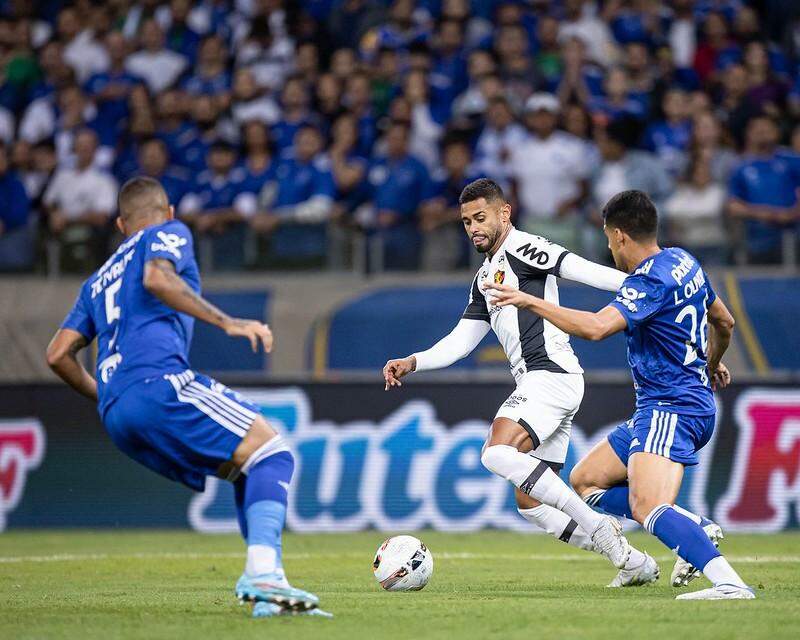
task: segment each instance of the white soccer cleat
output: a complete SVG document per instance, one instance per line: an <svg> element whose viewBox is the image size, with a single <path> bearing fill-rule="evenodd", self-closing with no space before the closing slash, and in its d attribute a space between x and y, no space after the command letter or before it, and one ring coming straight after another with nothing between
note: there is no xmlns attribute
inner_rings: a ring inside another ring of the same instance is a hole
<svg viewBox="0 0 800 640"><path fill-rule="evenodd" d="M607 557L616 568L623 569L631 553L631 549L627 540L623 534L620 522L611 516L603 516L600 523L591 535L591 539L595 546L601 554Z"/></svg>
<svg viewBox="0 0 800 640"><path fill-rule="evenodd" d="M671 583L673 587L685 587L693 580L701 575L700 570L695 567L689 562L678 556L672 571L671 578ZM719 547L719 541L723 539L724 535L721 527L712 521L706 520L707 524L703 526L705 533L716 547Z"/></svg>
<svg viewBox="0 0 800 640"><path fill-rule="evenodd" d="M752 588L729 584L721 584L713 587L694 592L681 594L676 597L677 600L714 600L737 599L755 599L755 593Z"/></svg>
<svg viewBox="0 0 800 640"><path fill-rule="evenodd" d="M654 559L645 553L645 558L639 566L628 569L624 568L620 570L616 577L606 586L612 588L641 586L658 581L660 570L658 565Z"/></svg>

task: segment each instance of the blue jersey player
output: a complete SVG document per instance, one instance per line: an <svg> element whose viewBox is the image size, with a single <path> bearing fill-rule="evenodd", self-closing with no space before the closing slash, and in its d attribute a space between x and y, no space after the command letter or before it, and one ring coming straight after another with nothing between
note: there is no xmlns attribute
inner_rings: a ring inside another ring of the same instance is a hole
<svg viewBox="0 0 800 640"><path fill-rule="evenodd" d="M316 595L289 586L281 562L281 537L294 461L291 451L280 435L267 424L254 404L219 383L191 369L187 358L195 319L211 323L232 336L248 338L253 349L271 350L272 334L267 326L257 321L232 318L200 296L200 279L189 228L175 218L162 185L150 178L140 177L129 180L119 192L119 228L126 238L114 254L82 286L74 306L48 347L48 364L66 383L98 404L99 415L113 441L126 454L157 473L202 492L206 476L216 475L234 482L239 527L247 544L246 569L234 588L240 599L254 602L255 617L302 613L322 616ZM97 374L93 377L78 360L77 353L97 339Z"/></svg>
<svg viewBox="0 0 800 640"><path fill-rule="evenodd" d="M629 363L634 377L637 401L635 415L601 443L575 468L573 483L584 498L606 488L598 505L608 511L632 517L677 554L687 567L701 571L713 584L712 588L677 596L681 599L751 599L755 596L709 538L700 518L675 506L685 467L697 463L697 452L710 440L715 424L715 405L712 387L727 385L731 377L721 360L731 338L734 320L722 301L716 296L698 261L681 248L659 248L657 241L657 213L654 205L643 191L623 191L612 198L603 209L606 236L617 267L629 274L612 303L596 313L567 309L501 284L486 284L499 306L512 305L532 311L567 333L595 341L622 331L626 334Z"/></svg>

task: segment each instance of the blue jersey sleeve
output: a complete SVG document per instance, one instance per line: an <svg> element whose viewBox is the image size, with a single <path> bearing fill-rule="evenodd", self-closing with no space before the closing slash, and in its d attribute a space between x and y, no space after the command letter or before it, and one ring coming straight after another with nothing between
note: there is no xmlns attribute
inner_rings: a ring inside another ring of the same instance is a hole
<svg viewBox="0 0 800 640"><path fill-rule="evenodd" d="M666 285L657 279L644 274L634 274L625 279L614 300L610 303L621 312L626 321L628 329L645 322L660 310L668 293Z"/></svg>
<svg viewBox="0 0 800 640"><path fill-rule="evenodd" d="M87 299L86 288L82 287L72 308L61 325L62 329L70 329L76 331L82 335L89 341L93 340L97 333L95 323L91 313L91 305Z"/></svg>
<svg viewBox="0 0 800 640"><path fill-rule="evenodd" d="M178 220L174 220L169 223L152 230L145 246L145 262L157 259L167 259L175 265L176 272L180 273L195 260L192 235L188 227Z"/></svg>

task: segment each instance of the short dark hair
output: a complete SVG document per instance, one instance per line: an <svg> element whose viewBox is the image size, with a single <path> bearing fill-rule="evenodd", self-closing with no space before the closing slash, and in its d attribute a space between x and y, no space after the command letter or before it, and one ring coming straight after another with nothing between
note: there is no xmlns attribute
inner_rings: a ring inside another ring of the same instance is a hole
<svg viewBox="0 0 800 640"><path fill-rule="evenodd" d="M168 197L159 181L147 176L137 176L126 181L118 193L118 207L120 216L126 221L143 215L151 215L155 213L163 213L169 205Z"/></svg>
<svg viewBox="0 0 800 640"><path fill-rule="evenodd" d="M605 205L602 212L604 221L607 226L617 228L626 233L635 241L656 238L658 221L656 207L647 194L638 190L628 190L619 193L612 197Z"/></svg>
<svg viewBox="0 0 800 640"><path fill-rule="evenodd" d="M483 198L488 202L494 202L499 201L506 202L502 189L498 183L491 179L487 178L480 178L466 185L459 196L459 204L462 205Z"/></svg>

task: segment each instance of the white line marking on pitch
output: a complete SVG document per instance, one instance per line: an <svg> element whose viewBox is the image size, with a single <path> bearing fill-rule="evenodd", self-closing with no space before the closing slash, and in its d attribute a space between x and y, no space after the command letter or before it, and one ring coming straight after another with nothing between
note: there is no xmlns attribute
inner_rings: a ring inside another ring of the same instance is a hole
<svg viewBox="0 0 800 640"><path fill-rule="evenodd" d="M87 561L138 559L148 560L161 559L241 559L245 556L244 552L143 552L127 554L66 554L15 556L0 556L0 564ZM604 559L595 554L493 554L462 552L442 552L434 554L436 559L457 561L462 560L560 561L600 561ZM800 555L781 555L747 556L725 555L732 562L749 564L766 563L800 563ZM283 557L289 560L337 558L362 558L364 554L348 552L346 553L286 553ZM670 555L655 556L656 561L671 561L675 557Z"/></svg>

